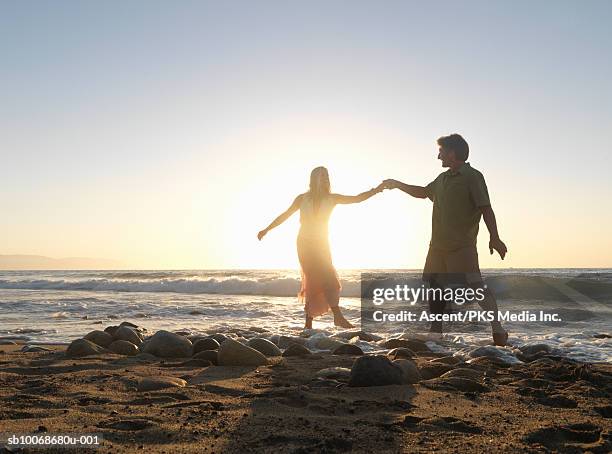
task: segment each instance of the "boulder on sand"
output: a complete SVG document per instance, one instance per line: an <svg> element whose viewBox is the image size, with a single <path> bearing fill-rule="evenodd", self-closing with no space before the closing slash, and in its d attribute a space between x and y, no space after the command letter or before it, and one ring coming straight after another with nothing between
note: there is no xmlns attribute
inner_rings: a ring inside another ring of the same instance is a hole
<svg viewBox="0 0 612 454"><path fill-rule="evenodd" d="M282 355L283 357L296 356L300 356L311 355L312 353L308 348L302 345L298 344L292 344L284 351Z"/></svg>
<svg viewBox="0 0 612 454"><path fill-rule="evenodd" d="M281 356L282 354L281 350L272 342L266 339L262 338L251 338L247 343L248 346L258 351L267 357Z"/></svg>
<svg viewBox="0 0 612 454"><path fill-rule="evenodd" d="M122 340L130 342L138 346L142 344L142 340L135 330L127 325L120 326L114 333L113 336L113 340Z"/></svg>
<svg viewBox="0 0 612 454"><path fill-rule="evenodd" d="M85 335L84 339L88 340L102 347L107 348L113 341L112 335L104 331L94 330Z"/></svg>
<svg viewBox="0 0 612 454"><path fill-rule="evenodd" d="M123 340L116 340L110 344L109 349L111 351L118 354L128 356L134 356L139 353L139 348L134 344L130 342Z"/></svg>
<svg viewBox="0 0 612 454"><path fill-rule="evenodd" d="M390 361L386 356L380 355L373 355L369 356L364 356L357 358L353 364L349 381L349 386L357 387L395 385L403 383L403 373L401 368Z"/></svg>
<svg viewBox="0 0 612 454"><path fill-rule="evenodd" d="M156 332L156 333L141 346L141 351L145 353L149 353L159 357L168 358L191 357L192 353L192 343L185 337L163 330Z"/></svg>
<svg viewBox="0 0 612 454"><path fill-rule="evenodd" d="M221 366L259 366L268 364L268 361L264 355L258 351L248 346L242 344L232 339L228 338L220 345L218 353L218 364Z"/></svg>
<svg viewBox="0 0 612 454"><path fill-rule="evenodd" d="M80 357L97 354L103 353L107 351L107 350L92 342L86 339L77 339L71 343L68 347L66 351L66 355L70 357Z"/></svg>
<svg viewBox="0 0 612 454"><path fill-rule="evenodd" d="M394 365L399 366L402 371L402 377L403 383L408 384L413 384L417 383L421 380L421 376L418 368L414 361L407 359L400 359L392 361Z"/></svg>
<svg viewBox="0 0 612 454"><path fill-rule="evenodd" d="M204 338L196 340L193 346L193 354L203 351L210 350L218 350L220 345L215 339L211 338Z"/></svg>

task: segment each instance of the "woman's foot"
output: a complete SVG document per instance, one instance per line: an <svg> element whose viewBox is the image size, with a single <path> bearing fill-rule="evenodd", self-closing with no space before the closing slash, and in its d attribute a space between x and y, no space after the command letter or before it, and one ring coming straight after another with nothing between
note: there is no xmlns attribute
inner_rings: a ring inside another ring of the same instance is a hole
<svg viewBox="0 0 612 454"><path fill-rule="evenodd" d="M334 322L335 326L336 326L349 329L354 327L344 316L341 311L339 307L334 307L333 306L332 311L334 315Z"/></svg>
<svg viewBox="0 0 612 454"><path fill-rule="evenodd" d="M349 329L355 327L342 315L338 316L334 316L334 325L340 327Z"/></svg>

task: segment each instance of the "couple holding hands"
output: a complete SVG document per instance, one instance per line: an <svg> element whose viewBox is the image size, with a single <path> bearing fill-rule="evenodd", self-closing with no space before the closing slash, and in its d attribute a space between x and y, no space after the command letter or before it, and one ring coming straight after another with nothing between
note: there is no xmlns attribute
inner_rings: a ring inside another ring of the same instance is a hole
<svg viewBox="0 0 612 454"><path fill-rule="evenodd" d="M347 328L354 327L343 315L339 306L340 283L332 261L328 238L328 223L334 205L360 203L386 189L398 189L416 198L429 199L433 202L432 225L432 234L428 253L423 271L423 279L432 287L444 288L450 275L461 276L464 283L471 288L484 290L485 298L479 303L483 310L498 312L495 297L483 283L479 267L476 243L480 219L483 218L490 234L489 250L492 255L495 249L503 260L507 251L505 244L500 240L485 181L482 174L468 163L469 145L458 133L438 138L438 158L447 170L426 186L409 185L393 179L384 180L378 187L354 196L331 193L329 175L326 167L317 167L311 172L309 191L297 196L290 207L258 234L259 241L272 229L280 225L294 213L300 210L300 228L297 240L297 248L301 271L301 288L298 296L305 306L305 328L312 328L312 318L332 310L336 326ZM491 324L494 345L506 345L508 335L496 318ZM432 314L442 314L447 302L440 300L429 300L429 307ZM430 331L436 335L442 333L442 322L432 322Z"/></svg>

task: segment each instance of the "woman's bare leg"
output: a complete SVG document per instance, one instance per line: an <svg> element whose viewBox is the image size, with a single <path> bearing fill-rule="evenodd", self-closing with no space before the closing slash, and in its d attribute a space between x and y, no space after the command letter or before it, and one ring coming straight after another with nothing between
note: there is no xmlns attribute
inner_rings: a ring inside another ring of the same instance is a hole
<svg viewBox="0 0 612 454"><path fill-rule="evenodd" d="M345 328L354 328L354 324L353 326L343 315L339 306L336 306L331 308L334 316L334 324L337 326Z"/></svg>
<svg viewBox="0 0 612 454"><path fill-rule="evenodd" d="M305 324L304 329L312 329L312 324L313 318L306 315L305 320Z"/></svg>

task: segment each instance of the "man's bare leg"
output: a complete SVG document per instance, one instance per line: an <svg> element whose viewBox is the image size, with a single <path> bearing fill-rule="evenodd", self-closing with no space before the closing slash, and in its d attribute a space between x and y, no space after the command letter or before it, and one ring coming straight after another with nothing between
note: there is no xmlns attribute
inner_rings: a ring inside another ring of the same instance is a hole
<svg viewBox="0 0 612 454"><path fill-rule="evenodd" d="M482 301L478 301L479 306L486 311L493 311L495 315L495 319L491 323L493 341L494 345L500 346L504 346L507 344L508 334L504 329L498 319L498 306L494 295L490 289L486 288L482 282L470 286L475 290L479 288L483 288L485 297Z"/></svg>

